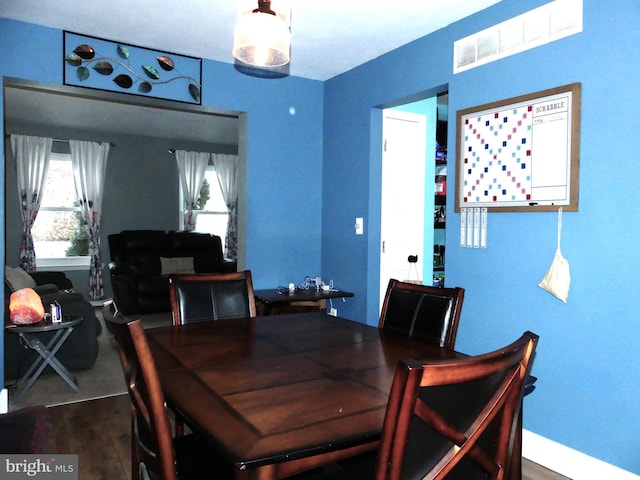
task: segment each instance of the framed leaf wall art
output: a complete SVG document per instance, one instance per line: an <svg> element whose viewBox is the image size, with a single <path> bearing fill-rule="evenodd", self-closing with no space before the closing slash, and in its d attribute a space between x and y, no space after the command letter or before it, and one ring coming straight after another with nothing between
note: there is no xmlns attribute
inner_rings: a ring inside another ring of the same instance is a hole
<svg viewBox="0 0 640 480"><path fill-rule="evenodd" d="M71 32L64 31L63 48L63 84L171 100L201 105L202 100L202 60L198 58L154 50L121 42L116 42Z"/></svg>

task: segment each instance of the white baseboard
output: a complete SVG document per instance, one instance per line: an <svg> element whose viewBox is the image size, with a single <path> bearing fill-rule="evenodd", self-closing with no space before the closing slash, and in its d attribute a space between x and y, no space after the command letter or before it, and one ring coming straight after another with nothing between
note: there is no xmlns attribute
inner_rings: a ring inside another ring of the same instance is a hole
<svg viewBox="0 0 640 480"><path fill-rule="evenodd" d="M523 457L569 478L573 480L601 480L605 479L618 480L640 480L640 476L612 465L526 430L523 430Z"/></svg>
<svg viewBox="0 0 640 480"><path fill-rule="evenodd" d="M4 414L8 412L8 391L5 387L0 392L0 414Z"/></svg>

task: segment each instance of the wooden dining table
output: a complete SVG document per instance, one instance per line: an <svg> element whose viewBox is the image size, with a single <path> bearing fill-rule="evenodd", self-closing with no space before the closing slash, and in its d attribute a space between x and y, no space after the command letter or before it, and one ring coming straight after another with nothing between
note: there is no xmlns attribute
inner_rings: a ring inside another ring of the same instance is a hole
<svg viewBox="0 0 640 480"><path fill-rule="evenodd" d="M380 438L387 401L396 365L401 358L432 360L457 358L463 355L427 342L415 340L360 323L315 312L209 322L156 328L146 330L168 406L183 417L187 425L219 446L236 468L236 478L277 479L365 451L375 449Z"/></svg>

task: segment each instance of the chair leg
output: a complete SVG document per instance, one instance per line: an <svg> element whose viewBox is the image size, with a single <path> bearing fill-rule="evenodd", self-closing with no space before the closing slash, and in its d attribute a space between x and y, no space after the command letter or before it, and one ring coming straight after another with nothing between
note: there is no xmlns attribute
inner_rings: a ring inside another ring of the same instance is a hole
<svg viewBox="0 0 640 480"><path fill-rule="evenodd" d="M520 411L518 418L516 435L514 439L511 462L509 477L509 480L522 480L522 420L523 422L522 413L522 405Z"/></svg>
<svg viewBox="0 0 640 480"><path fill-rule="evenodd" d="M135 428L132 424L131 435L131 459L132 465L131 463L132 480L141 480L140 467L141 463L136 446L135 441Z"/></svg>
<svg viewBox="0 0 640 480"><path fill-rule="evenodd" d="M181 437L184 435L184 423L183 419L179 414L175 413L174 416L175 432L175 436L176 438Z"/></svg>

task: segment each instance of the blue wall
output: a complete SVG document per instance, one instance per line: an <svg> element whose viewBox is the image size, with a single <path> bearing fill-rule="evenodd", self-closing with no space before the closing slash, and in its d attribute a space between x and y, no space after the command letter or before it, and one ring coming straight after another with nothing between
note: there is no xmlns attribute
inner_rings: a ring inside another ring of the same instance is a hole
<svg viewBox="0 0 640 480"><path fill-rule="evenodd" d="M556 245L556 213L490 213L487 250L464 249L457 246L459 217L453 210L453 189L449 189L447 220L447 284L467 288L456 347L465 352L480 353L510 342L528 329L541 336L533 373L539 377L536 392L525 400L525 429L622 468L640 474L640 424L638 420L640 331L637 320L640 300L636 287L640 261L635 240L640 234L640 218L632 212L640 200L637 136L640 119L640 65L632 51L640 44L640 4L635 0L622 0L603 6L598 0L584 0L584 29L583 33L453 76L452 45L454 41L546 3L540 0L504 0L497 5L333 79L325 82L322 274L346 279L344 286L356 291L356 299L343 307L341 314L377 323L380 166L378 108L420 94L425 97L444 84L449 86L449 169L452 173L456 140L455 114L457 110L575 82L582 82L582 110L579 213L564 213L562 249L571 266L572 284L567 305L536 286L552 261ZM355 216L365 216L366 236L354 236L352 226Z"/></svg>

